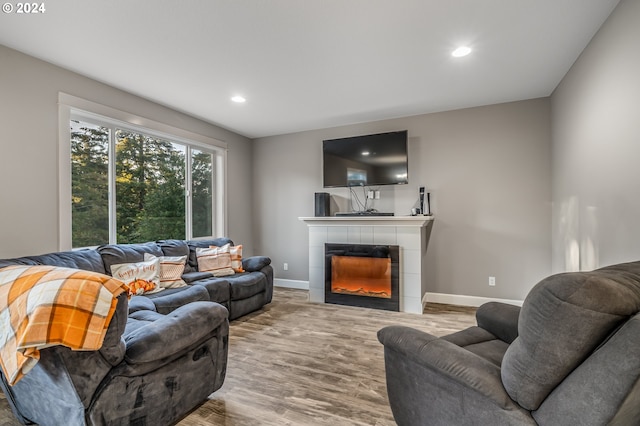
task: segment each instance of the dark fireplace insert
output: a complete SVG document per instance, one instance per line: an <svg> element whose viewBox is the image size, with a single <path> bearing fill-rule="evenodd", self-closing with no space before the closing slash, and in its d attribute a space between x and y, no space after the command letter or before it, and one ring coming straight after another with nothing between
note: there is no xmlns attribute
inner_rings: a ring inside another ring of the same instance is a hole
<svg viewBox="0 0 640 426"><path fill-rule="evenodd" d="M325 246L325 302L329 303L399 311L399 246L389 245L341 244L328 243Z"/></svg>

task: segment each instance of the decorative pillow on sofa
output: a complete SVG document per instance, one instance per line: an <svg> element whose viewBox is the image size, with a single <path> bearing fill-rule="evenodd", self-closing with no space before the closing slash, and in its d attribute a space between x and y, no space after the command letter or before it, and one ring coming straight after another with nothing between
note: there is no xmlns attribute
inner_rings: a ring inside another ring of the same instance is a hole
<svg viewBox="0 0 640 426"><path fill-rule="evenodd" d="M187 286L186 282L181 278L185 268L187 256L162 256L158 257L148 253L144 253L144 261L150 261L155 259L159 260L160 267L159 278L159 286L163 288L177 288Z"/></svg>
<svg viewBox="0 0 640 426"><path fill-rule="evenodd" d="M230 244L225 244L224 246L220 247L213 246L208 248L196 248L196 254L198 266L198 270L201 272L209 272L218 277L226 276L236 274L232 266L230 250Z"/></svg>
<svg viewBox="0 0 640 426"><path fill-rule="evenodd" d="M242 252L243 246L241 245L232 246L228 244L222 247L224 247L228 245L231 258L231 267L235 273L240 273L245 272L242 266ZM210 246L210 248L218 248L220 247L214 246Z"/></svg>
<svg viewBox="0 0 640 426"><path fill-rule="evenodd" d="M132 263L128 263L111 265L112 276L120 280L126 284L130 295L137 295L155 293L164 289L159 286L160 267L158 257L157 259L142 262Z"/></svg>

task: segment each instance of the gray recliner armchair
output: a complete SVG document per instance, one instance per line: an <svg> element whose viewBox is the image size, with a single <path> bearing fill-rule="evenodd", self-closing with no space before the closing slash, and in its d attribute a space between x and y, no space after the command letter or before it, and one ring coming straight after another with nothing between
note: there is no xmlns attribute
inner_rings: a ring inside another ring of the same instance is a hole
<svg viewBox="0 0 640 426"><path fill-rule="evenodd" d="M378 338L384 346L387 389L392 412L398 425L640 425L640 261L610 266L589 272L564 273L551 276L538 283L527 296L521 308L494 302L480 306L476 315L478 325L441 338L413 329L400 326L385 327L378 332Z"/></svg>

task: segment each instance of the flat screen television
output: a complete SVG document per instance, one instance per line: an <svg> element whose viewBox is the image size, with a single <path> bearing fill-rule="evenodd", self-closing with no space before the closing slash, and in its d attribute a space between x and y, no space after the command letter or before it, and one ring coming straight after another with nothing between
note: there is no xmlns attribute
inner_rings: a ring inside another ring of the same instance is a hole
<svg viewBox="0 0 640 426"><path fill-rule="evenodd" d="M404 184L408 184L408 153L407 148L408 132L406 130L392 132L325 140L323 142L323 183L325 188L332 187L373 186Z"/></svg>

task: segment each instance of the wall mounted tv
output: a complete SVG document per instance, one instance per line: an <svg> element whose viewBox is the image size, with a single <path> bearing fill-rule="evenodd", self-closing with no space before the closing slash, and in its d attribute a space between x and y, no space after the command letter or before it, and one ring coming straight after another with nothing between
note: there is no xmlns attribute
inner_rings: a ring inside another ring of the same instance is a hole
<svg viewBox="0 0 640 426"><path fill-rule="evenodd" d="M324 187L372 186L402 184L408 184L408 153L407 149L408 131L400 131L327 140L323 140L323 179Z"/></svg>

